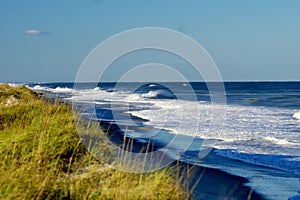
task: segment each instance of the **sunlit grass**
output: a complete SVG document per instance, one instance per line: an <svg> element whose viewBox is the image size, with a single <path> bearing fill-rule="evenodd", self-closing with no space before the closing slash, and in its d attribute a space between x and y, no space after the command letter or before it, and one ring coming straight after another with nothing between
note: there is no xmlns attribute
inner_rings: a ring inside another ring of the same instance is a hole
<svg viewBox="0 0 300 200"><path fill-rule="evenodd" d="M4 84L0 86L0 199L37 199L184 199L187 197L180 185L180 180L175 169L164 169L154 172L140 174L123 172L110 168L104 163L94 159L92 155L87 151L78 135L75 127L73 114L70 106L56 102L48 102L39 97L39 95L24 87L12 87ZM103 158L110 149L108 143L103 143L103 148L97 149L97 153L102 152ZM98 133L105 136L101 130L97 129Z"/></svg>

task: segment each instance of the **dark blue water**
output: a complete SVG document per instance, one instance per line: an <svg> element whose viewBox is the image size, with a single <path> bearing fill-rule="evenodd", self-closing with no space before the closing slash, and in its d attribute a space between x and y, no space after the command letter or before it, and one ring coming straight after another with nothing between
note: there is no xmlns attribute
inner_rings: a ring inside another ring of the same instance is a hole
<svg viewBox="0 0 300 200"><path fill-rule="evenodd" d="M281 107L295 109L300 109L300 82L225 82L224 84L226 92L227 103L234 104L252 106ZM181 83L164 83L156 84L150 83L143 85L135 90L135 92L140 93L146 93L153 90L163 89L167 89L165 85L169 86L169 89L176 88L181 91L180 98L188 100L190 95L191 91L186 91L184 85ZM200 82L191 82L190 84L197 96L198 100L203 101L210 101L209 92L207 88L206 83ZM33 87L37 85L54 89L59 87L62 88L73 88L74 83L56 82L58 83L31 83L27 86ZM96 86L108 91L112 91L117 83L98 83ZM118 89L129 91L133 88L135 88L138 83L122 83ZM96 84L86 83L82 83L75 86L79 89L90 89L90 86ZM153 87L149 87L149 85L156 85Z"/></svg>

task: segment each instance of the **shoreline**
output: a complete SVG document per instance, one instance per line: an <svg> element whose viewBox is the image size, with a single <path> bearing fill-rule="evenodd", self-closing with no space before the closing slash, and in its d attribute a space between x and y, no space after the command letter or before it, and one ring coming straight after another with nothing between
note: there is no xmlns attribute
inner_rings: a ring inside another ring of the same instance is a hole
<svg viewBox="0 0 300 200"><path fill-rule="evenodd" d="M187 195L177 183L170 174L171 170L164 169L150 173L142 174L128 173L108 167L105 163L97 161L86 148L79 137L74 122L74 118L71 106L57 101L53 102L42 97L37 93L23 86L19 87L11 87L7 85L0 85L0 142L0 194L0 199L159 199L184 199ZM100 135L105 136L98 126L92 126L88 128L95 131ZM107 144L99 144L103 147L99 153L105 154L110 148Z"/></svg>
<svg viewBox="0 0 300 200"><path fill-rule="evenodd" d="M202 167L194 165L190 166L191 164L184 163L187 169L191 167L194 168L189 172L189 176L195 178L190 178L187 180L189 184L194 190L192 194L194 199L208 199L212 200L223 199L251 199L255 200L262 199L266 199L260 194L259 194L249 187L244 185L249 182L246 178L241 177L233 175L223 171L211 168L206 167ZM195 177L201 177L199 178Z"/></svg>
<svg viewBox="0 0 300 200"><path fill-rule="evenodd" d="M250 182L247 178L229 173L218 169L208 167L200 166L183 161L174 161L169 166L176 167L180 166L180 172L184 180L182 186L187 190L193 190L191 197L196 200L199 199L205 199L214 200L227 198L234 199L242 199L252 200L267 199L262 195L255 191L252 187L244 185ZM150 132L156 128L142 123L148 121L148 120L129 114L129 117L136 123L132 124L126 123L126 120L120 123L116 123L113 117L113 114L121 114L121 118L124 119L128 118L127 114L123 113L121 109L114 113L108 108L104 107L100 107L97 109L104 113L96 113L97 119L92 119L92 121L97 121L100 125L101 129L108 132L110 137L109 139L119 145L123 144L124 138L124 130L128 131L130 129L135 131ZM149 144L148 141L140 137L130 137L133 135L127 134L126 137L126 141L130 140L134 141L132 152L141 152ZM167 144L163 143L168 141L170 135L175 135L167 131L164 132L166 141L156 141L154 145L149 148L155 151ZM100 115L102 120L98 119ZM136 124L142 125L144 126L139 126ZM61 99L59 95L59 99Z"/></svg>
<svg viewBox="0 0 300 200"><path fill-rule="evenodd" d="M181 174L185 181L183 181L183 186L188 185L187 190L193 190L192 195L194 199L218 199L228 197L226 198L239 199L248 199L249 195L252 197L249 199L264 199L264 197L245 184L249 183L249 180L243 177L231 174L217 169L200 166L182 161L174 161L170 166L176 167L177 163L180 167ZM112 123L113 117L108 108L102 107L102 111L107 115L98 114L98 116L102 116L102 119L106 117L106 120L98 121L103 130L110 130L110 135L114 136L112 140L118 143L122 143L124 139L124 134L122 134L122 129L116 124ZM157 150L160 148L165 146L165 142L170 142L170 136L175 136L167 131L164 133L165 141L156 140L154 146L149 149ZM129 124L125 122L123 126L130 129L135 129L139 132L140 128L142 132L148 131L149 132L153 131L153 127L146 125L142 127L135 124ZM53 96L53 93L49 92L45 92L43 96L46 100L48 102L54 103L55 98L64 103L70 104L66 102L59 96ZM135 149L134 152L138 152L149 143L141 140L140 137L136 137L134 144ZM147 120L130 115L129 117L140 125ZM123 114L122 109L118 111L125 119L129 116ZM132 139L129 134L128 139ZM201 176L200 180L197 179Z"/></svg>
<svg viewBox="0 0 300 200"><path fill-rule="evenodd" d="M214 156L205 157L205 161L201 162L195 161L188 155L183 161L187 163L192 163L197 166L206 167L210 169L215 169L219 170L223 172L224 171L228 174L243 178L245 176L247 181L243 184L253 189L259 194L263 194L263 197L270 199L280 199L282 198L287 199L291 197L297 196L299 190L297 187L299 184L299 176L298 176L287 171L281 171L280 168L274 168L257 164L254 162L248 162L243 159L233 159L230 155L226 155L226 151L221 152L219 148L214 152ZM51 85L50 83L45 86L46 88L45 90L39 90L44 94L50 94L42 97L49 99L60 99L71 106L72 102L63 100L64 97L70 97L72 93L64 92L66 90L70 90L69 86L57 84ZM110 108L105 103L104 105L105 101L100 101L100 104L95 105L103 105L106 110ZM135 128L133 125L127 123L123 123L123 127ZM151 130L155 127L144 126L143 129L147 129L150 134ZM142 138L144 133L148 133L144 130L138 137ZM195 157L196 155L192 150L190 155ZM131 135L131 137L135 137L137 135L135 132L135 135ZM97 117L91 117L97 121ZM162 142L161 146L164 146L164 142ZM112 121L111 119L107 119L108 121ZM247 154L242 155L247 157ZM90 105L93 106L91 101ZM164 138L157 138L160 139L166 139ZM140 142L142 144L146 142ZM107 86L108 88L112 86ZM249 154L250 156L253 154Z"/></svg>
<svg viewBox="0 0 300 200"><path fill-rule="evenodd" d="M243 177L231 174L227 172L217 169L206 167L199 166L197 165L182 161L175 161L170 165L174 167L180 166L180 172L184 179L183 186L190 191L192 190L191 196L195 199L208 199L213 200L229 198L230 199L266 199L262 195L255 191L251 187L244 185L250 182L249 180ZM107 119L108 117L102 116L107 120L103 121L99 120L100 125L102 129L107 131L109 126L108 134L112 136L110 139L117 144L120 144L124 139L124 132L122 128L116 123ZM163 143L152 141L148 143L146 140L140 140L140 138L131 138L130 134L126 135L126 140L133 140L133 149L131 151L135 152L139 152L146 147L149 143L153 144L149 149L155 151L164 146L165 144ZM144 119L136 117L133 118L138 122L145 121ZM139 127L131 125L131 128L139 129ZM106 110L106 115L111 111ZM151 126L150 129L154 129ZM168 134L167 130L165 134ZM121 124L125 126L127 125Z"/></svg>

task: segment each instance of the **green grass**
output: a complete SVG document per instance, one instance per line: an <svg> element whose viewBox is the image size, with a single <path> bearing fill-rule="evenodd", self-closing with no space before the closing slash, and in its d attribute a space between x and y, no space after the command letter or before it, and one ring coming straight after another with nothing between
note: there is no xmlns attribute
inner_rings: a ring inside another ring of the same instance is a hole
<svg viewBox="0 0 300 200"><path fill-rule="evenodd" d="M13 87L3 84L0 87L0 198L3 199L185 199L187 196L179 184L180 180L176 176L176 170L168 168L149 173L139 174L122 172L109 167L104 163L97 161L93 157L85 148L76 131L72 110L70 106L56 102L48 102L39 97L39 95L30 90L25 87ZM99 149L105 156L105 151L109 150L109 143L103 143L103 149ZM101 132L100 129L98 130L105 138L105 133Z"/></svg>

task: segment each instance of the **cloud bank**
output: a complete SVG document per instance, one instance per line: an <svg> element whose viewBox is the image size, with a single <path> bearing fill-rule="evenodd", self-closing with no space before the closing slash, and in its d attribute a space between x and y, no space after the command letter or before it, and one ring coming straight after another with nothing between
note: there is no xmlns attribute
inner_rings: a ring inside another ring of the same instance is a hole
<svg viewBox="0 0 300 200"><path fill-rule="evenodd" d="M29 29L30 30L25 30L25 33L31 35L49 35L52 33L48 32L42 31L41 30Z"/></svg>

